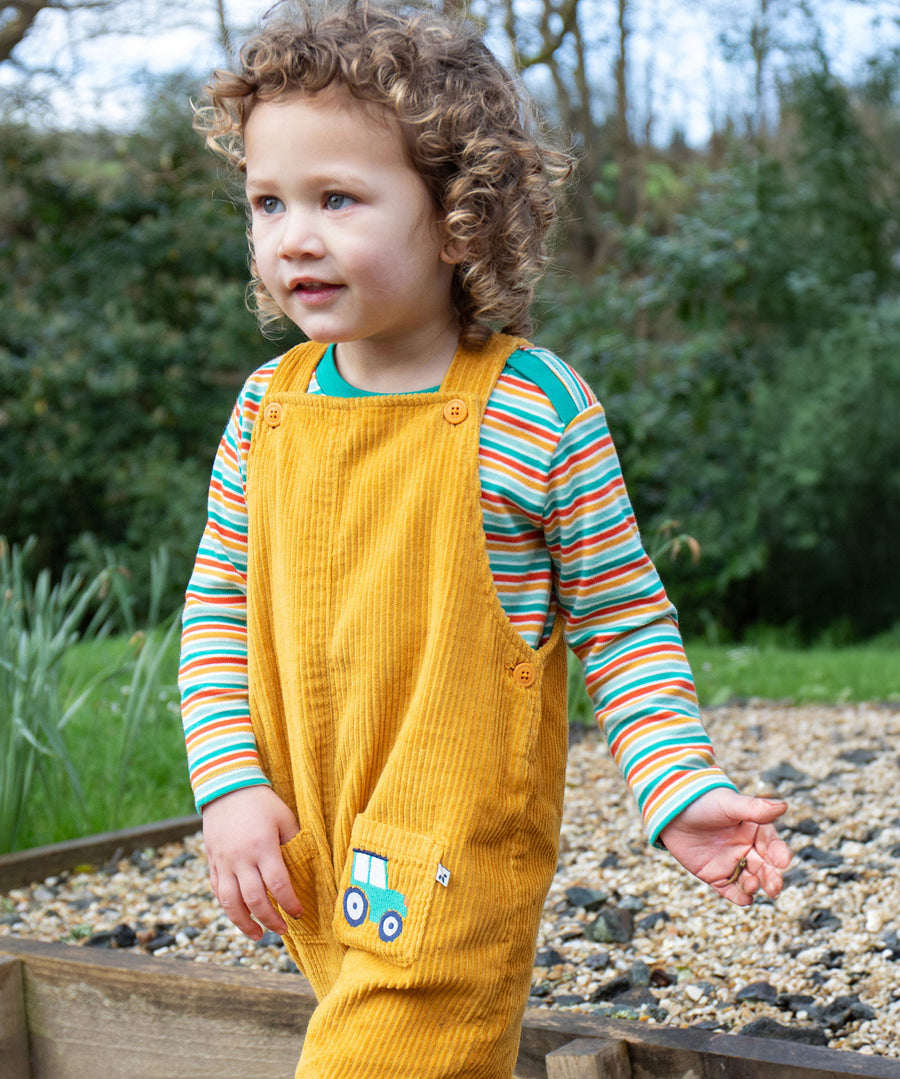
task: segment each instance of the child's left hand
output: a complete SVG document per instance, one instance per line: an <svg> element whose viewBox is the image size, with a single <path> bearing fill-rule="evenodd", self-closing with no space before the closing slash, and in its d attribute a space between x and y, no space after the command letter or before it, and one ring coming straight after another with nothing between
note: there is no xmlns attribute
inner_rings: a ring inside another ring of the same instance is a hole
<svg viewBox="0 0 900 1079"><path fill-rule="evenodd" d="M777 835L773 823L788 808L784 802L741 795L729 788L722 787L711 790L689 805L662 830L660 838L669 852L690 872L733 903L744 906L752 904L754 895L761 888L773 899L783 886L782 872L790 863L792 856L790 849Z"/></svg>

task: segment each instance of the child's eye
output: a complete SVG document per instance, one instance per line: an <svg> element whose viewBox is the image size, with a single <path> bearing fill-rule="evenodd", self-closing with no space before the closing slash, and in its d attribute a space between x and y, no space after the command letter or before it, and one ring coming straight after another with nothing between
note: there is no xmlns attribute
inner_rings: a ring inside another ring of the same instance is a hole
<svg viewBox="0 0 900 1079"><path fill-rule="evenodd" d="M340 193L330 193L325 198L324 205L327 210L334 211L338 211L348 208L355 201L351 196Z"/></svg>
<svg viewBox="0 0 900 1079"><path fill-rule="evenodd" d="M272 196L264 196L256 200L256 208L264 215L272 215L283 212L284 208L284 204L279 198Z"/></svg>

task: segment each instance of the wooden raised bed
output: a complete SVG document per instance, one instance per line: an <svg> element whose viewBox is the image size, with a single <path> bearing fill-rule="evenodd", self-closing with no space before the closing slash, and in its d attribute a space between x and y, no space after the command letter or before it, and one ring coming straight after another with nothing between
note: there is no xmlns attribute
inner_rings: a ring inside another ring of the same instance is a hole
<svg viewBox="0 0 900 1079"><path fill-rule="evenodd" d="M0 1079L291 1079L315 999L305 978L200 963L0 937ZM816 1079L858 1076L874 1079L900 1079L900 1061L791 1043L534 1009L526 1012L517 1075L521 1079ZM197 827L196 817L159 825L0 858L0 891L23 882L25 866L32 879L41 879L64 869L178 839Z"/></svg>

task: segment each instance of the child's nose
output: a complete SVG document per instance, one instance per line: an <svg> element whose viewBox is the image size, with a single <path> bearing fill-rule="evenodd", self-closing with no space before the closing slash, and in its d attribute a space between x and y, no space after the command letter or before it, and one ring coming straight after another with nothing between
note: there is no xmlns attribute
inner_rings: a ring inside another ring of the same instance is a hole
<svg viewBox="0 0 900 1079"><path fill-rule="evenodd" d="M318 258L325 256L324 243L319 230L309 215L299 213L286 215L283 230L280 237L277 252L278 256L283 259L306 257Z"/></svg>

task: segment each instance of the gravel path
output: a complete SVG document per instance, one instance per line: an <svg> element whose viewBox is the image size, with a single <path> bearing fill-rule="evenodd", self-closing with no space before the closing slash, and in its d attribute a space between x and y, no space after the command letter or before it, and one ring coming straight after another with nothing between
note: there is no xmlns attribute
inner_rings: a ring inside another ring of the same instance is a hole
<svg viewBox="0 0 900 1079"><path fill-rule="evenodd" d="M746 793L778 793L791 803L782 831L797 855L776 904L763 899L747 910L733 907L675 866L665 853L648 849L631 797L611 763L603 741L591 732L572 744L560 866L546 903L533 982L533 1005L641 1019L648 1022L777 1036L866 1053L900 1057L900 902L897 889L900 852L900 710L895 706L797 707L753 702L705 711L704 718L722 764ZM112 865L65 874L0 896L0 934L89 945L132 948L209 962L289 972L295 969L273 933L254 945L233 929L211 900L201 838L193 837Z"/></svg>

